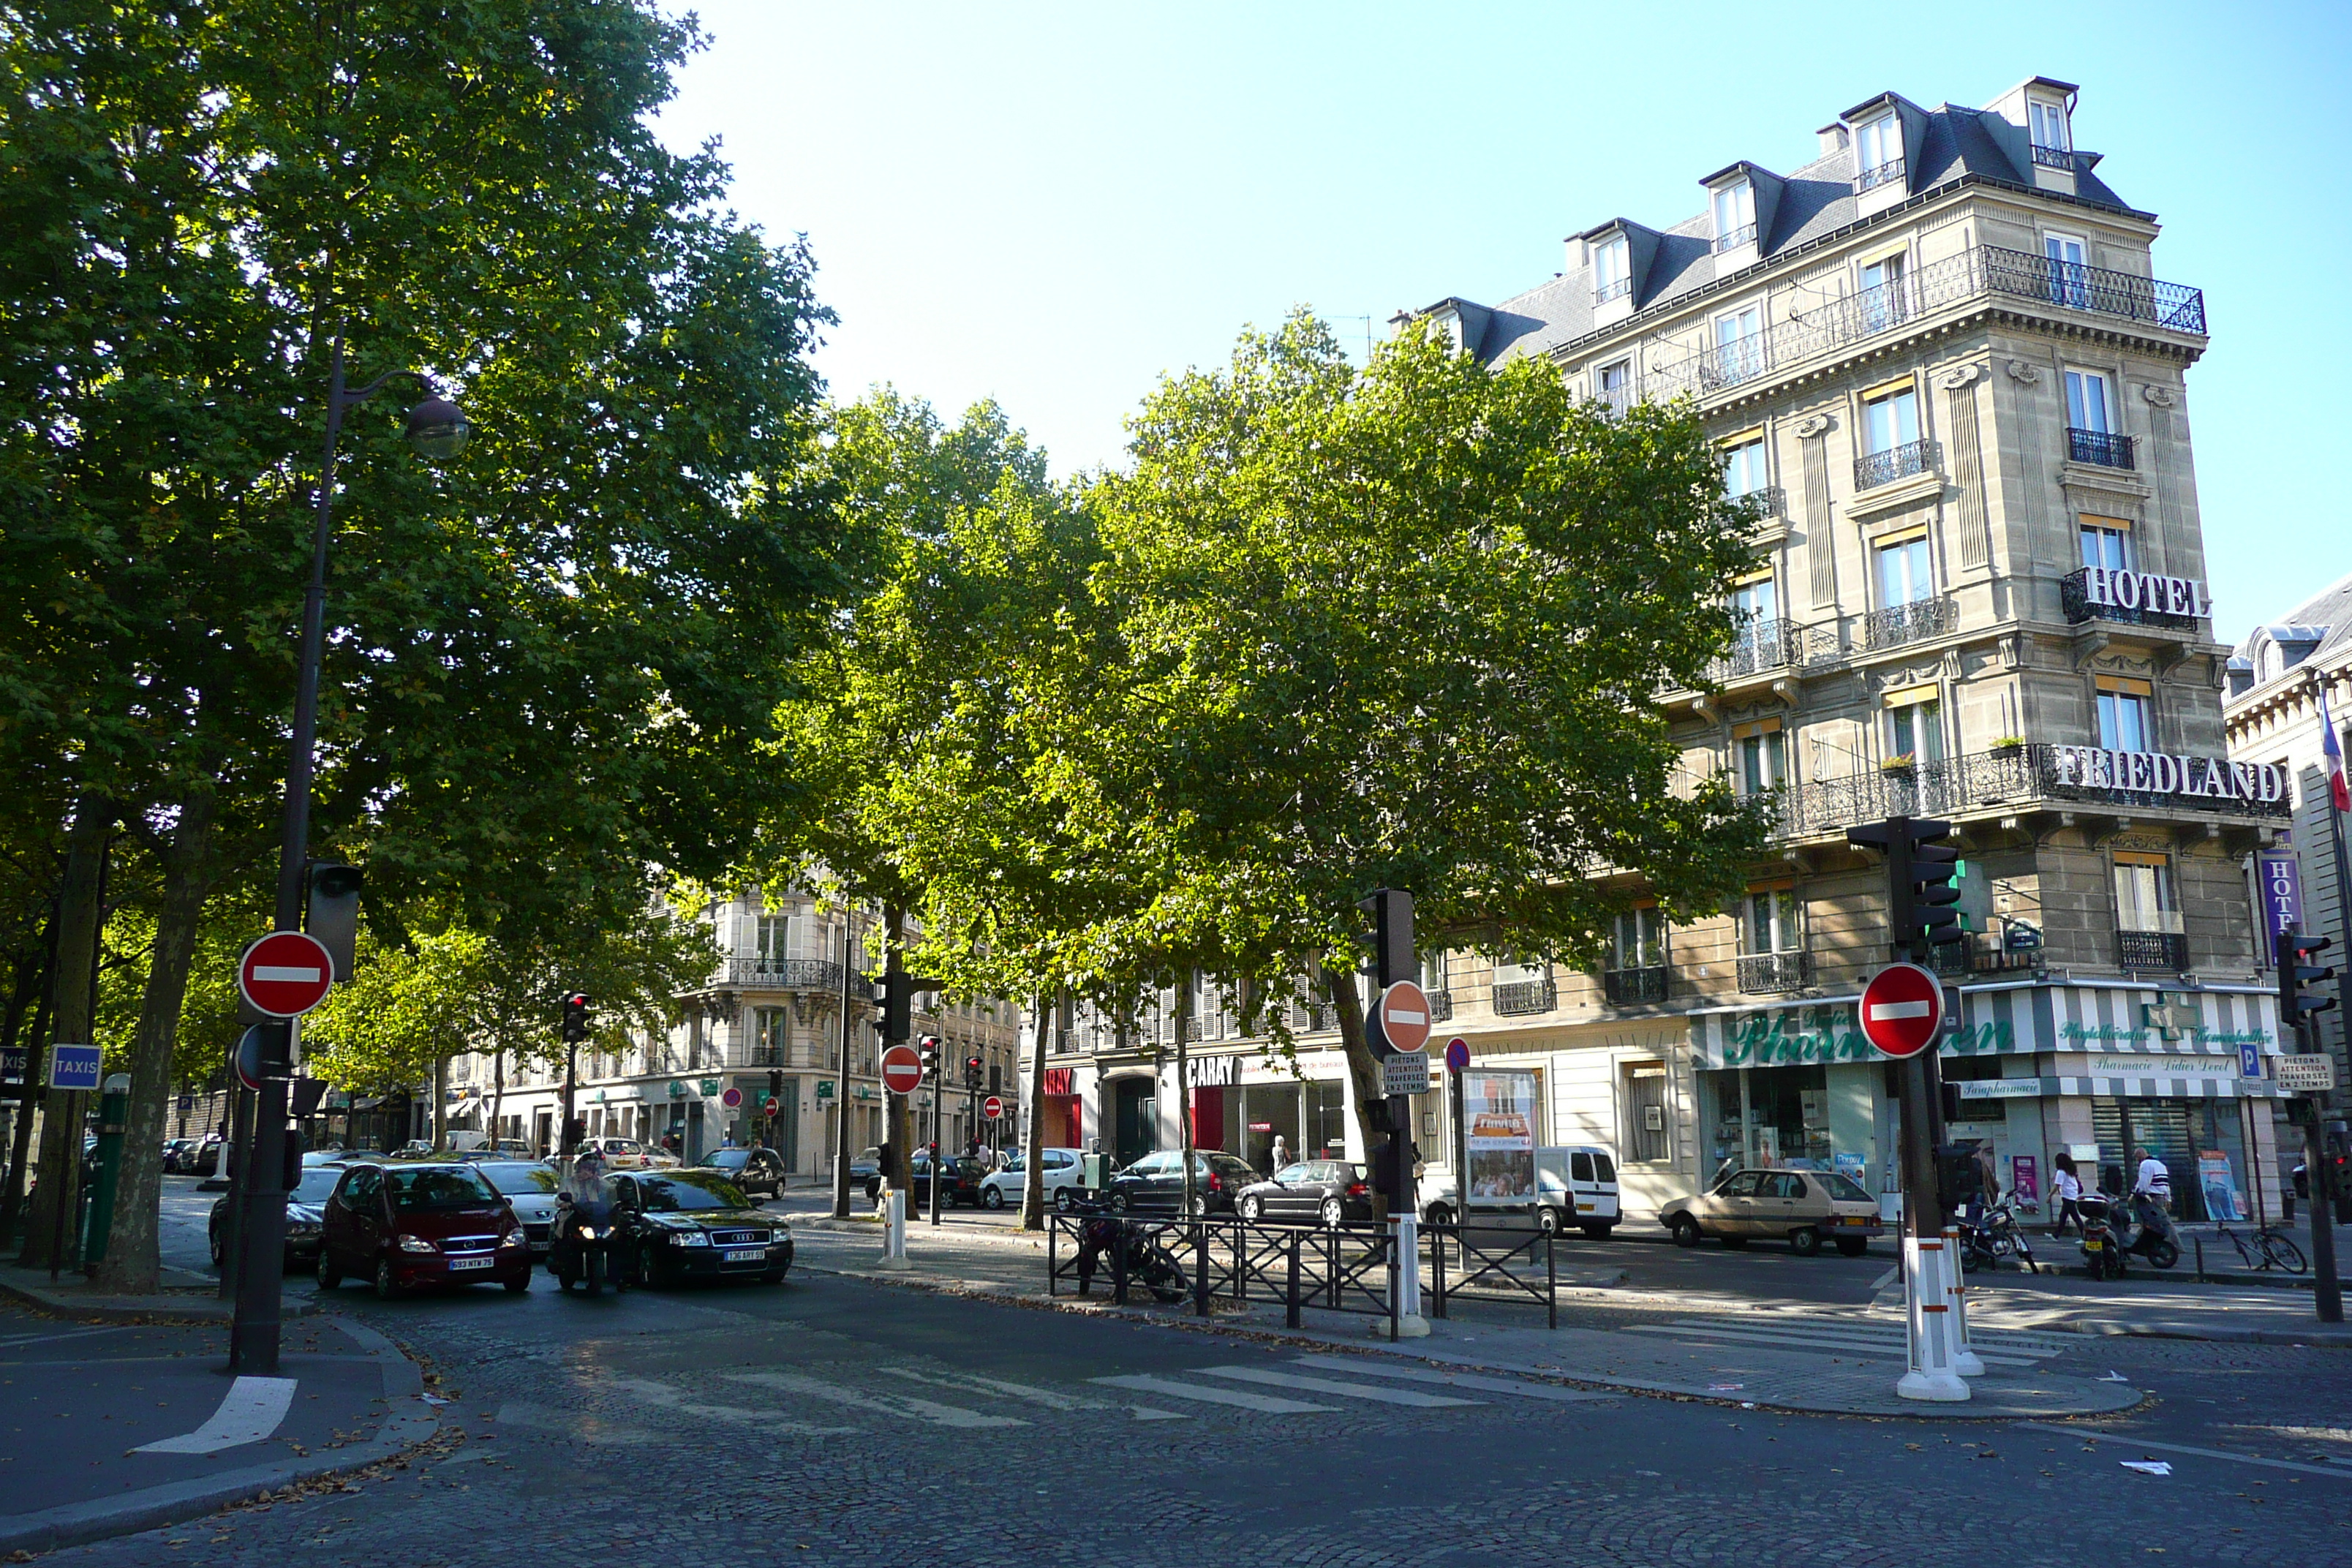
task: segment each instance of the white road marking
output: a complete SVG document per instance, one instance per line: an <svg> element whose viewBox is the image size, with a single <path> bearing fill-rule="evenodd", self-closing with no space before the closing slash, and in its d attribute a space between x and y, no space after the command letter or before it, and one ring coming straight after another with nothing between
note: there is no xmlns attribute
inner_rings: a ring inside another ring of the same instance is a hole
<svg viewBox="0 0 2352 1568"><path fill-rule="evenodd" d="M1240 1407L1272 1414L1338 1413L1338 1407L1311 1404L1301 1401L1218 1388L1193 1387L1148 1374L1095 1378L1088 1380L1097 1384L1132 1389L1158 1395Z"/></svg>
<svg viewBox="0 0 2352 1568"><path fill-rule="evenodd" d="M1744 1325L1733 1326L1706 1323L1680 1323L1670 1326L1637 1325L1623 1331L1675 1337L1696 1334L1747 1345L1841 1352L1849 1354L1899 1360L1907 1357L1907 1348L1901 1331L1893 1331L1890 1337L1807 1328L1780 1329ZM2032 1366L2052 1352L2002 1353L1994 1342L1972 1335L1971 1346L1986 1363L2021 1367Z"/></svg>
<svg viewBox="0 0 2352 1568"><path fill-rule="evenodd" d="M867 1394L801 1373L776 1372L723 1373L727 1380L769 1387L847 1406L959 1428L987 1428L1024 1426L1030 1423L1021 1418L982 1414L957 1406L906 1395Z"/></svg>
<svg viewBox="0 0 2352 1568"><path fill-rule="evenodd" d="M1486 1402L1405 1390L1318 1379L1253 1366L1231 1365L1200 1369L1204 1374L1318 1393L1330 1396L1358 1399L1393 1405L1427 1408L1478 1405Z"/></svg>
<svg viewBox="0 0 2352 1568"><path fill-rule="evenodd" d="M140 1446L135 1452L206 1455L269 1438L285 1418L298 1382L290 1378L240 1376L236 1378L215 1414L195 1432Z"/></svg>
<svg viewBox="0 0 2352 1568"><path fill-rule="evenodd" d="M1429 1368L1396 1366L1353 1358L1308 1355L1296 1358L1296 1364L1333 1371L1474 1389L1547 1402L1564 1403L1614 1402L1620 1395L1503 1377Z"/></svg>
<svg viewBox="0 0 2352 1568"><path fill-rule="evenodd" d="M764 1430L815 1434L845 1434L862 1430L856 1426L822 1426L780 1417L773 1411L706 1403L691 1399L681 1390L655 1380L614 1375L602 1380L648 1403L685 1414L760 1427Z"/></svg>
<svg viewBox="0 0 2352 1568"><path fill-rule="evenodd" d="M2344 1470L2208 1448L2155 1441L2127 1434L2105 1432L2090 1428L2020 1421L2014 1425L2021 1429L2096 1441L2111 1442L2124 1447L2147 1448L2315 1475L2331 1476L2339 1479L2352 1479Z"/></svg>
<svg viewBox="0 0 2352 1568"><path fill-rule="evenodd" d="M974 1373L939 1374L911 1368L887 1367L879 1369L887 1374L935 1386L1000 1394L1034 1404L1061 1412L1129 1410L1138 1421L1190 1419L1184 1413L1156 1410L1146 1406L1121 1404Z"/></svg>

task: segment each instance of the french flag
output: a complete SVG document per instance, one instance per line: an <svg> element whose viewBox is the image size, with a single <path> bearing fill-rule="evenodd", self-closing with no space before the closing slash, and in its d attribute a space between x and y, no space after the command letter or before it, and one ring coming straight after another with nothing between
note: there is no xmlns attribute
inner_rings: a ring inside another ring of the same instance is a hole
<svg viewBox="0 0 2352 1568"><path fill-rule="evenodd" d="M2336 726L2327 708L2326 686L2323 682L2318 688L2319 706L2323 727L2323 752L2333 805L2340 812L2352 812L2352 788L2348 788L2342 752Z"/></svg>

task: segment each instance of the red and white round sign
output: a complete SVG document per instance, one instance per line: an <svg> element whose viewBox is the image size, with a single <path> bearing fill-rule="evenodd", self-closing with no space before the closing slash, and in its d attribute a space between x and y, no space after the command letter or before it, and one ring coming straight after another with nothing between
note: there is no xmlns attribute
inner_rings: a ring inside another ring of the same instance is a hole
<svg viewBox="0 0 2352 1568"><path fill-rule="evenodd" d="M884 1052L881 1060L881 1073L885 1085L890 1091L902 1095L912 1094L922 1082L922 1068L919 1055L911 1046L901 1044L893 1046Z"/></svg>
<svg viewBox="0 0 2352 1568"><path fill-rule="evenodd" d="M294 1017L306 1013L325 998L332 985L332 958L321 943L306 933L277 931L256 941L245 952L239 967L239 984L243 997L260 1012L278 1017Z"/></svg>
<svg viewBox="0 0 2352 1568"><path fill-rule="evenodd" d="M982 1100L982 1112L984 1118L992 1121L1001 1119L1003 1113L1004 1104L1002 1097L991 1095Z"/></svg>
<svg viewBox="0 0 2352 1568"><path fill-rule="evenodd" d="M1393 983L1383 991L1377 1005L1378 1026L1393 1050L1402 1053L1419 1051L1426 1043L1431 1031L1431 1005L1426 992L1416 983L1409 980Z"/></svg>
<svg viewBox="0 0 2352 1568"><path fill-rule="evenodd" d="M1937 1037L1943 1019L1944 999L1941 983L1929 971L1913 963L1896 963L1881 969L1867 981L1857 1006L1862 1028L1868 1040L1884 1055L1900 1058L1912 1057L1928 1047Z"/></svg>

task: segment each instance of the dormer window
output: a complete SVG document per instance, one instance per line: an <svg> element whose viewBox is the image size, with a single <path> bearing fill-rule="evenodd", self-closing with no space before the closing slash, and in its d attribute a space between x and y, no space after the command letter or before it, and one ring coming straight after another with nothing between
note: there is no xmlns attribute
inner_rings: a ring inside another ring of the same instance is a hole
<svg viewBox="0 0 2352 1568"><path fill-rule="evenodd" d="M1592 269L1595 304L1601 304L1629 296L1632 286L1630 273L1630 247L1625 237L1621 234L1594 245L1592 255Z"/></svg>
<svg viewBox="0 0 2352 1568"><path fill-rule="evenodd" d="M2063 103L2035 100L2029 103L2029 128L2032 162L2037 164L2069 171L2074 167L2067 114Z"/></svg>
<svg viewBox="0 0 2352 1568"><path fill-rule="evenodd" d="M1714 251L1718 254L1743 245L1754 244L1758 237L1754 206L1754 188L1748 181L1744 179L1719 188L1714 194Z"/></svg>
<svg viewBox="0 0 2352 1568"><path fill-rule="evenodd" d="M1855 128L1858 175L1855 183L1858 194L1903 178L1906 168L1900 118L1891 112Z"/></svg>

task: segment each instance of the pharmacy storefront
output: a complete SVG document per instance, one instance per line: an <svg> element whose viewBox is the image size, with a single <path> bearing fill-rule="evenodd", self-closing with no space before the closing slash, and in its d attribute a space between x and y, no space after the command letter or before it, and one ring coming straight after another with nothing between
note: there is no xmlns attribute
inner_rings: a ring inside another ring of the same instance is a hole
<svg viewBox="0 0 2352 1568"><path fill-rule="evenodd" d="M2045 1213L2053 1157L2070 1152L2087 1187L2097 1180L2096 1166L2117 1177L2130 1145L2146 1145L2169 1166L2180 1216L2253 1212L2252 1173L2275 1171L2267 1061L2279 1053L2274 1001L2263 991L2162 993L2150 988L2027 983L1963 988L1962 1027L1941 1047L1939 1068L1963 1110L1949 1137L1992 1142L2000 1180L2029 1215ZM1691 1049L1697 1088L1702 1181L1739 1164L1841 1170L1884 1194L1897 1192L1898 1098L1887 1064L1859 1032L1852 997L1766 1008L1718 1010L1692 1016ZM2262 1206L2276 1213L2276 1191L2265 1192Z"/></svg>

